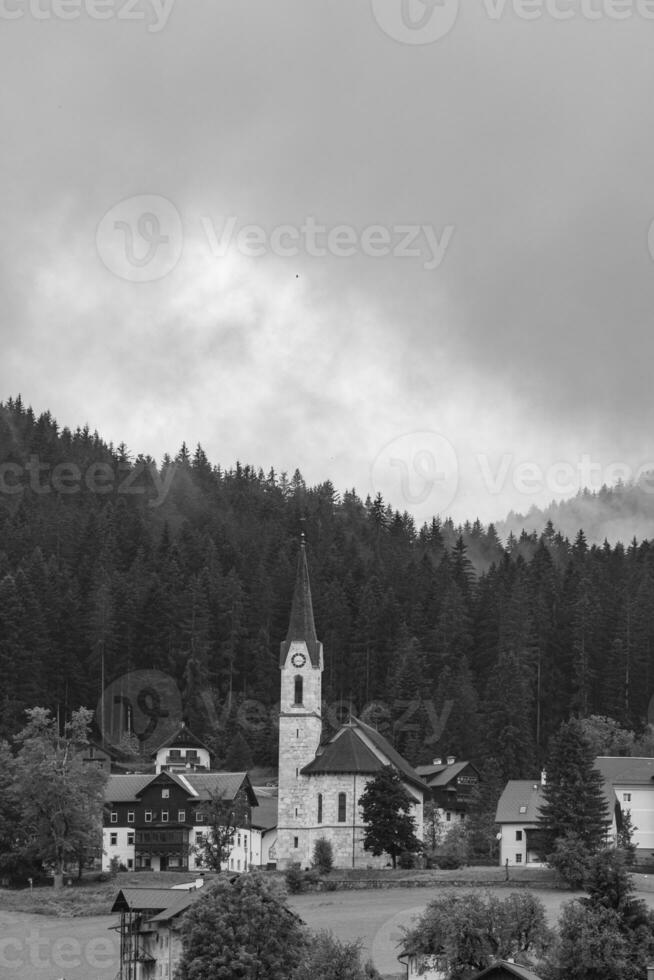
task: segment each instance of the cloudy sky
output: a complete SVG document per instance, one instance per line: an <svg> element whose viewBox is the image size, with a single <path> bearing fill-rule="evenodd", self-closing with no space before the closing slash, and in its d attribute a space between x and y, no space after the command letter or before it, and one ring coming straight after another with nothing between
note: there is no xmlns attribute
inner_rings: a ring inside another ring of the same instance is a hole
<svg viewBox="0 0 654 980"><path fill-rule="evenodd" d="M572 493L580 482L598 486L653 464L652 389L654 251L654 2L641 0L470 0L466 7L448 0L0 0L0 101L3 117L0 399L19 392L38 412L49 408L62 425L96 427L104 438L156 457L200 441L213 463L245 462L303 474L309 484L331 479L338 488L376 494L423 519L436 512L487 521Z"/></svg>

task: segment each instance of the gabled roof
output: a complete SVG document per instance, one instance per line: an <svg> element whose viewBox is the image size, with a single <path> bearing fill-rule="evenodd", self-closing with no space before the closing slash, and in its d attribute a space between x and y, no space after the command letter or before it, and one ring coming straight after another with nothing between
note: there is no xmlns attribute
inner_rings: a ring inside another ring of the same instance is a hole
<svg viewBox="0 0 654 980"><path fill-rule="evenodd" d="M438 787L444 787L454 779L469 766L476 772L476 768L466 761L461 761L451 764L425 765L417 766L416 771L428 784L431 788Z"/></svg>
<svg viewBox="0 0 654 980"><path fill-rule="evenodd" d="M140 797L150 784L156 784L164 782L173 782L183 789L189 798L202 802L211 799L213 795L219 795L228 800L234 799L242 787L247 794L250 805L256 806L258 802L246 772L227 773L223 772L208 773L186 772L182 774L166 772L159 774L132 774L128 775L116 774L109 775L105 787L105 801L109 803L130 802L138 803Z"/></svg>
<svg viewBox="0 0 654 980"><path fill-rule="evenodd" d="M180 890L169 888L145 888L132 887L121 889L112 906L111 912L148 911L155 913L147 921L166 921L184 912L197 898L201 890Z"/></svg>
<svg viewBox="0 0 654 980"><path fill-rule="evenodd" d="M304 540L302 540L298 560L295 587L292 602L289 626L285 641L281 642L280 657L280 665L284 667L290 646L293 641L305 641L313 667L319 667L322 644L318 641L314 621L310 585Z"/></svg>
<svg viewBox="0 0 654 980"><path fill-rule="evenodd" d="M348 723L340 728L319 754L306 766L301 770L303 774L312 775L335 773L370 774L378 773L387 763L395 767L403 778L424 792L428 787L415 770L377 731L353 716Z"/></svg>
<svg viewBox="0 0 654 980"><path fill-rule="evenodd" d="M212 754L208 746L203 742L183 723L178 730L158 746L158 748L150 754L153 758L160 750L167 748L201 748Z"/></svg>
<svg viewBox="0 0 654 980"><path fill-rule="evenodd" d="M509 780L498 802L495 820L498 823L537 823L539 809L543 801L542 790L539 780ZM524 807L524 812L520 810Z"/></svg>
<svg viewBox="0 0 654 980"><path fill-rule="evenodd" d="M474 976L471 980L481 980L486 977L488 980L492 980L494 975L501 976L500 970L521 980L540 980L540 977L531 970L517 964L503 960L500 960L495 963Z"/></svg>

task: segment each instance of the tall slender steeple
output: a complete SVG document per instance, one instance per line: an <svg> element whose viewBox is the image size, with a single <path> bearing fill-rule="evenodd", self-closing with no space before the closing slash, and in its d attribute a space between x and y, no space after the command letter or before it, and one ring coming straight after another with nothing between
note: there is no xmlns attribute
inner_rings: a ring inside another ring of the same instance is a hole
<svg viewBox="0 0 654 980"><path fill-rule="evenodd" d="M320 661L321 645L317 637L315 626L305 544L304 534L302 534L300 550L297 567L296 580L292 602L289 626L285 641L281 642L280 667L285 664L290 647L293 642L305 642L313 666L318 668Z"/></svg>

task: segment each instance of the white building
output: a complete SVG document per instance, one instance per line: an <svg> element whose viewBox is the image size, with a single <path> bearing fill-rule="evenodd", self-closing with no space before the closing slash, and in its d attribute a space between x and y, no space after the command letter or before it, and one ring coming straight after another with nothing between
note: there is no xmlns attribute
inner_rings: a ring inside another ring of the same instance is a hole
<svg viewBox="0 0 654 980"><path fill-rule="evenodd" d="M621 826L623 814L629 811L634 830L631 842L637 845L636 860L651 859L654 852L654 758L642 757L613 757L599 756L594 763L601 773L604 780L604 788L612 824L610 832L614 838Z"/></svg>
<svg viewBox="0 0 654 980"><path fill-rule="evenodd" d="M499 824L500 865L542 867L543 863L537 853L538 821L538 812L542 803L542 783L538 780L509 780L498 802L495 821Z"/></svg>

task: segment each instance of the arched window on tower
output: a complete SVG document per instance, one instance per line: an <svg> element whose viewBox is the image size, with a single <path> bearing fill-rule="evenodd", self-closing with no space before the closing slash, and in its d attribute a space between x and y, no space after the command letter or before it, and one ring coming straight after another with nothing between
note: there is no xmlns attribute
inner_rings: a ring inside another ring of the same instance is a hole
<svg viewBox="0 0 654 980"><path fill-rule="evenodd" d="M299 675L294 678L294 701L295 705L301 705L303 701L303 678Z"/></svg>
<svg viewBox="0 0 654 980"><path fill-rule="evenodd" d="M319 793L317 799L317 822L322 824L323 814L323 797L321 793Z"/></svg>
<svg viewBox="0 0 654 980"><path fill-rule="evenodd" d="M338 822L346 822L346 793L339 793L338 798Z"/></svg>

